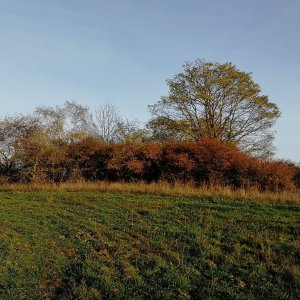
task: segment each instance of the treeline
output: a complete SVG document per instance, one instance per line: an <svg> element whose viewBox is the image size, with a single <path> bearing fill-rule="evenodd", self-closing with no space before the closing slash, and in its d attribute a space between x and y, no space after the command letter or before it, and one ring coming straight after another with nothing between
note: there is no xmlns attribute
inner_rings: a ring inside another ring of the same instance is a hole
<svg viewBox="0 0 300 300"><path fill-rule="evenodd" d="M40 106L32 115L8 117L0 120L0 183L13 183L48 182L57 183L82 180L91 181L104 180L133 182L137 181L154 182L162 180L173 183L177 181L193 183L197 185L206 184L222 184L234 187L256 187L262 190L271 190L275 191L299 188L300 184L300 169L295 163L279 161L255 157L238 149L233 143L225 143L213 138L203 138L198 141L178 141L170 140L162 142L155 142L146 130L138 127L136 122L125 121L118 117L116 109L109 105L103 106L93 114L89 109L73 102L68 102L62 107L49 108Z"/></svg>
<svg viewBox="0 0 300 300"><path fill-rule="evenodd" d="M41 174L48 174L46 178L55 181L78 179L90 180L131 181L143 181L150 182L162 180L173 182L177 181L194 183L195 185L206 184L222 184L237 187L256 187L262 190L271 190L275 191L287 189L293 189L298 185L299 169L292 164L280 161L269 161L253 157L238 150L235 146L222 143L215 139L206 138L198 142L171 142L162 144L153 142L118 144L104 144L94 139L89 139L73 144L67 145L64 152L66 164L55 164L62 169L56 173L59 177L52 173L47 173L55 163L44 160L43 165L48 167ZM62 179L62 174L66 175Z"/></svg>
<svg viewBox="0 0 300 300"><path fill-rule="evenodd" d="M1 174L2 182L51 182L56 183L81 180L92 181L100 180L133 182L138 181L153 182L161 180L172 182L178 181L185 182L192 182L198 185L205 183L214 184L223 184L235 187L256 187L262 190L270 190L275 191L293 189L299 185L299 168L292 164L279 161L268 161L253 157L240 151L233 146L225 144L213 139L204 139L199 142L193 142L167 143L163 144L150 142L140 143L108 144L94 138L87 138L80 141L67 143L62 141L48 145L38 143L34 140L24 140L18 162L8 168L1 168Z"/></svg>

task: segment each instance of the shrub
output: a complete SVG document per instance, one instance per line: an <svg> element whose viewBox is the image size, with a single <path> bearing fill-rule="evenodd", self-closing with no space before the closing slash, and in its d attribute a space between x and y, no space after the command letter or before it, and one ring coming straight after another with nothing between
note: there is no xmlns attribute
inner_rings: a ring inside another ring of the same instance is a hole
<svg viewBox="0 0 300 300"><path fill-rule="evenodd" d="M223 143L215 139L203 139L197 142L188 141L182 142L169 142L164 144L147 142L143 143L134 143L112 144L104 143L94 138L88 138L75 142L55 142L41 143L40 139L32 140L24 140L21 148L23 152L19 156L18 167L11 176L6 172L0 171L5 181L33 182L40 181L58 182L82 180L90 181L101 180L117 181L117 180L130 182L135 181L156 182L160 180L165 180L173 183L177 181L193 183L197 185L206 184L214 184L229 185L233 187L255 187L261 190L270 190L275 191L290 190L300 186L300 167L290 162L266 160L254 157L237 149L234 145Z"/></svg>
<svg viewBox="0 0 300 300"><path fill-rule="evenodd" d="M82 141L75 143L70 144L67 151L67 160L69 164L70 170L72 172L80 170L80 175L86 180L105 180L110 179L112 175L110 173L108 169L108 164L111 158L114 148L114 146L110 144L104 143L96 139L89 138Z"/></svg>
<svg viewBox="0 0 300 300"><path fill-rule="evenodd" d="M133 143L126 143L124 144L115 145L112 154L111 158L108 165L108 169L115 171L115 177L119 180L133 181L136 180L155 181L160 179L160 169L161 149L161 145L154 143L135 144Z"/></svg>

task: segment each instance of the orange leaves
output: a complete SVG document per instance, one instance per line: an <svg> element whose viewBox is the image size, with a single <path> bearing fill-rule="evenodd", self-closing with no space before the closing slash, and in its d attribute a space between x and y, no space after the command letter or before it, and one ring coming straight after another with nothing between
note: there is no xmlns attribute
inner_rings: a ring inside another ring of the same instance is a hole
<svg viewBox="0 0 300 300"><path fill-rule="evenodd" d="M167 165L169 166L168 171L172 178L176 177L176 171L177 171L186 178L191 178L198 183L207 182L214 182L224 183L225 179L223 178L225 173L232 164L234 151L238 151L234 147L222 143L215 139L209 139L207 138L197 142L185 142L169 144L164 147L165 160Z"/></svg>
<svg viewBox="0 0 300 300"><path fill-rule="evenodd" d="M126 166L128 169L129 170L139 174L143 172L144 169L144 165L142 161L136 159L132 159L132 160L126 162Z"/></svg>
<svg viewBox="0 0 300 300"><path fill-rule="evenodd" d="M159 160L161 156L162 152L162 148L161 144L155 143L144 143L139 145L140 149L141 152L144 157L149 160Z"/></svg>
<svg viewBox="0 0 300 300"><path fill-rule="evenodd" d="M108 169L115 172L114 177L120 180L133 180L138 179L150 181L155 180L155 178L149 178L149 174L154 166L152 165L159 163L161 158L161 145L154 143L146 143L140 144L128 143L123 144L114 145L111 158L108 163Z"/></svg>
<svg viewBox="0 0 300 300"><path fill-rule="evenodd" d="M256 187L262 190L269 190L278 191L286 189L293 189L299 182L300 171L295 165L281 161L268 161L253 157L230 144L223 143L215 139L204 138L197 142L188 141L173 143L134 143L112 144L104 143L96 139L89 138L75 143L70 143L46 145L32 141L25 142L23 149L24 153L23 174L35 181L41 179L56 182L71 180L75 177L85 180L138 181L154 182L159 180L188 182L229 185L233 187ZM21 177L20 181L25 180Z"/></svg>
<svg viewBox="0 0 300 300"><path fill-rule="evenodd" d="M180 153L178 154L174 153L170 153L168 156L169 163L171 163L176 166L182 169L187 171L191 171L195 165L195 162L191 159L189 157L187 153Z"/></svg>
<svg viewBox="0 0 300 300"><path fill-rule="evenodd" d="M260 175L261 179L260 186L265 190L275 190L275 191L279 190L290 189L289 190L294 188L294 183L293 181L295 177L296 173L294 169L285 162L281 161L270 161L266 162L262 162L261 165Z"/></svg>

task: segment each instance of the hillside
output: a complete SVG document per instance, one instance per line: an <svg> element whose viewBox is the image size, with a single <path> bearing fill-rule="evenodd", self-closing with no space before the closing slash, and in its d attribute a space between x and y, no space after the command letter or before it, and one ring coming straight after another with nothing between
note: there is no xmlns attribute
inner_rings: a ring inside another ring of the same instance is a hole
<svg viewBox="0 0 300 300"><path fill-rule="evenodd" d="M83 192L35 192L31 193L19 192L1 192L0 200L0 299L7 299L129 299L195 299L199 298L222 299L296 299L300 293L300 205L259 203L196 197L136 195L111 193Z"/></svg>

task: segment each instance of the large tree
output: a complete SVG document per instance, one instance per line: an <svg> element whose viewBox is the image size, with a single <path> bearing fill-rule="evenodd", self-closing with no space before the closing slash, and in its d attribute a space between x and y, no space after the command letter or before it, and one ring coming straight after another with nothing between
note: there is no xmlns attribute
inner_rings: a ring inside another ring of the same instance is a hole
<svg viewBox="0 0 300 300"><path fill-rule="evenodd" d="M274 134L271 129L280 114L279 110L276 104L270 102L267 96L261 94L261 89L253 80L250 73L246 73L239 70L232 63L217 63L198 60L194 62L185 64L183 72L176 75L171 79L167 81L169 88L169 95L164 97L154 105L150 105L149 109L153 116L148 125L152 130L154 137L161 140L168 139L182 140L187 139L198 140L204 137L210 137L234 143L243 150L265 155L271 153Z"/></svg>

